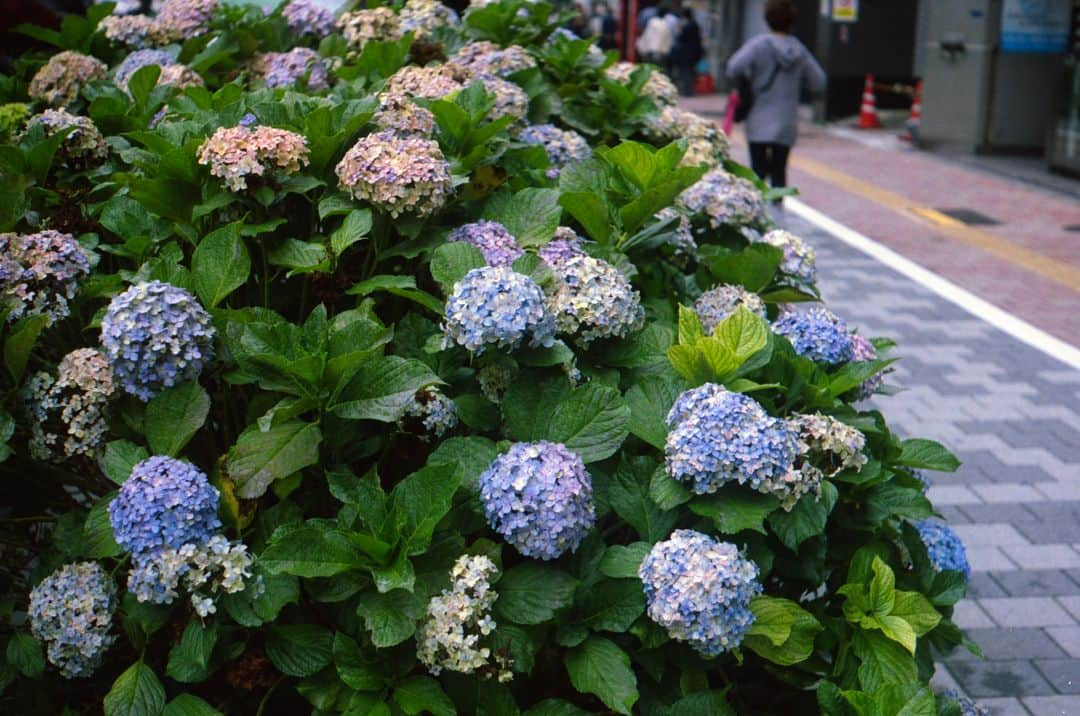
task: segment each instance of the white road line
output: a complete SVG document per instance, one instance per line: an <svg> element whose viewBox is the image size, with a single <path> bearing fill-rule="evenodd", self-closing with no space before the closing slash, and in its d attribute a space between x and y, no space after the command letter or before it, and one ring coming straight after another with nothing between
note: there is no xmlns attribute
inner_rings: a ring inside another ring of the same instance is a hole
<svg viewBox="0 0 1080 716"><path fill-rule="evenodd" d="M922 267L887 247L837 221L797 199L787 198L784 203L786 209L856 249L876 259L887 266L1016 339L1062 362L1075 370L1080 370L1080 350L1015 316L995 306L944 278Z"/></svg>

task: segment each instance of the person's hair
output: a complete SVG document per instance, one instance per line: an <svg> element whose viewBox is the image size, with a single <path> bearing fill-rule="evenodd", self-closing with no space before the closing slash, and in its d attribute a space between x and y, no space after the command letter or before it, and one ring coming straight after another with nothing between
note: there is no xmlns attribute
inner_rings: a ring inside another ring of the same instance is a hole
<svg viewBox="0 0 1080 716"><path fill-rule="evenodd" d="M683 7L681 11L682 18L690 19L694 19L693 10L688 7Z"/></svg>
<svg viewBox="0 0 1080 716"><path fill-rule="evenodd" d="M793 0L766 0L764 12L766 22L771 30L785 33L790 32L796 21L797 17L797 9Z"/></svg>

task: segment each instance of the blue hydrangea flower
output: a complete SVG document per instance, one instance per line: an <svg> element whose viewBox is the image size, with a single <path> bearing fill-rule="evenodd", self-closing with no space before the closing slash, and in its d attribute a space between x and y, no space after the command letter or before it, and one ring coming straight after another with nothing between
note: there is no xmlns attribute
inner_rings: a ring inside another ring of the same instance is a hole
<svg viewBox="0 0 1080 716"><path fill-rule="evenodd" d="M109 507L110 522L116 541L123 549L136 555L156 554L166 549L178 549L186 544L201 544L208 541L222 527L217 515L219 491L209 483L206 475L194 466L169 457L153 456L137 464Z"/></svg>
<svg viewBox="0 0 1080 716"><path fill-rule="evenodd" d="M131 76L140 69L152 65L157 65L161 67L173 64L177 62L172 55L166 51L153 49L144 49L129 53L117 67L114 75L117 86L126 87Z"/></svg>
<svg viewBox="0 0 1080 716"><path fill-rule="evenodd" d="M479 268L469 271L461 281L457 282L447 302L444 346L457 344L478 355L489 347L516 349L527 338L530 346L550 346L554 343L555 323L547 308L542 290L532 279L504 266Z"/></svg>
<svg viewBox="0 0 1080 716"><path fill-rule="evenodd" d="M309 48L298 47L286 52L266 52L257 56L252 66L255 73L260 76L268 88L291 87L304 81L308 90L318 91L329 87L329 77L327 67L318 53Z"/></svg>
<svg viewBox="0 0 1080 716"><path fill-rule="evenodd" d="M715 229L725 225L736 226L752 225L761 222L766 216L764 200L761 193L754 184L747 180L729 173L720 166L708 172L696 183L684 191L678 199L680 205L692 213L700 213L707 217L711 226ZM654 71L653 76L660 75Z"/></svg>
<svg viewBox="0 0 1080 716"><path fill-rule="evenodd" d="M587 255L583 247L583 241L573 230L567 227L558 227L552 239L547 243L539 247L537 254L553 269L572 258Z"/></svg>
<svg viewBox="0 0 1080 716"><path fill-rule="evenodd" d="M28 615L32 634L46 645L47 658L67 678L89 677L101 664L105 653L117 638L108 634L117 605L116 587L112 580L96 562L66 564L41 581L30 593Z"/></svg>
<svg viewBox="0 0 1080 716"><path fill-rule="evenodd" d="M402 416L397 423L400 429L408 431L412 428L419 431L421 439L426 441L432 438L441 438L456 428L458 424L458 417L455 403L437 388L432 387L418 390L406 405Z"/></svg>
<svg viewBox="0 0 1080 716"><path fill-rule="evenodd" d="M580 457L559 443L541 441L530 443L516 443L504 454L495 459L479 479L480 496L489 525L523 555L544 560L554 559L569 551L575 550L593 527L595 519L591 479Z"/></svg>
<svg viewBox="0 0 1080 716"><path fill-rule="evenodd" d="M485 220L475 222L463 225L452 230L446 239L451 242L463 242L479 248L490 266L508 266L525 253L504 225L498 222Z"/></svg>
<svg viewBox="0 0 1080 716"><path fill-rule="evenodd" d="M640 303L640 296L627 279L613 266L605 261L587 256L578 256L554 265L558 285L550 301L559 333L573 336L582 346L588 346L593 340L615 337L624 337L641 329L644 322L644 310Z"/></svg>
<svg viewBox="0 0 1080 716"><path fill-rule="evenodd" d="M335 16L332 10L312 0L292 0L282 10L282 15L293 32L302 35L308 35L320 38L327 36L332 32L335 21Z"/></svg>
<svg viewBox="0 0 1080 716"><path fill-rule="evenodd" d="M686 529L674 531L668 540L656 543L640 565L638 574L642 582L647 600L647 612L650 618L665 629L674 640L686 642L703 656L713 657L738 647L756 618L750 608L751 599L762 592L757 565L742 556L735 545L717 541L702 533Z"/></svg>
<svg viewBox="0 0 1080 716"><path fill-rule="evenodd" d="M667 473L673 478L684 483L697 494L711 494L729 482L736 482L766 493L788 492L784 486L795 477L793 469L798 449L798 435L786 421L771 417L750 397L729 391L715 384L707 384L685 392L678 398L666 418L670 428L665 447L665 462Z"/></svg>
<svg viewBox="0 0 1080 716"><path fill-rule="evenodd" d="M773 230L763 235L759 241L783 250L783 258L780 267L782 272L808 283L814 283L816 279L816 266L814 249L799 237L785 230Z"/></svg>
<svg viewBox="0 0 1080 716"><path fill-rule="evenodd" d="M561 129L551 124L541 124L527 127L518 135L518 139L526 144L542 146L547 154L551 167L546 172L548 178L554 179L558 177L562 168L569 164L584 160L591 155L591 149L584 137L574 131Z"/></svg>
<svg viewBox="0 0 1080 716"><path fill-rule="evenodd" d="M990 711L968 697L963 696L953 689L947 689L941 692L942 696L953 699L959 704L961 716L990 716Z"/></svg>
<svg viewBox="0 0 1080 716"><path fill-rule="evenodd" d="M788 338L791 342L797 354L828 365L836 365L850 361L855 353L851 335L845 322L831 311L822 307L817 307L806 311L789 311L778 318L773 325L773 331Z"/></svg>
<svg viewBox="0 0 1080 716"><path fill-rule="evenodd" d="M117 379L125 391L146 402L163 389L197 378L206 364L213 358L213 344L214 332L209 315L192 295L186 290L158 281L137 284L112 299L101 323L101 341Z"/></svg>
<svg viewBox="0 0 1080 716"><path fill-rule="evenodd" d="M717 327L730 315L742 306L761 317L765 319L765 305L761 298L756 294L747 290L741 286L722 284L711 289L702 294L695 302L693 308L699 319L704 333L711 336Z"/></svg>
<svg viewBox="0 0 1080 716"><path fill-rule="evenodd" d="M930 559L936 571L954 570L962 572L966 578L970 578L971 572L963 542L951 527L942 522L930 519L919 522L915 525L924 544L928 551Z"/></svg>

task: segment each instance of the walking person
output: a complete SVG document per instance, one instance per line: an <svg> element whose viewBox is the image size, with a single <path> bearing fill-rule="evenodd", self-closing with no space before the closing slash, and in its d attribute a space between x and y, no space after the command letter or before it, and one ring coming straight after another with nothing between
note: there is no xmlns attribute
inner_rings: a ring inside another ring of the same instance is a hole
<svg viewBox="0 0 1080 716"><path fill-rule="evenodd" d="M824 70L805 46L790 33L796 21L797 12L794 0L765 0L765 19L771 31L750 39L729 61L726 69L728 78L735 83L742 81L752 90L753 103L746 120L746 133L753 170L774 187L787 186L786 170L790 151L796 140L798 106L801 93L820 94L825 90L826 78Z"/></svg>
<svg viewBox="0 0 1080 716"><path fill-rule="evenodd" d="M668 12L666 8L660 7L657 12L647 23L635 46L642 61L654 64L661 68L666 68L674 41L669 25L665 18Z"/></svg>
<svg viewBox="0 0 1080 716"><path fill-rule="evenodd" d="M594 14L590 24L592 35L597 38L597 45L603 51L617 49L617 23L608 6L605 2L597 2L594 8Z"/></svg>
<svg viewBox="0 0 1080 716"><path fill-rule="evenodd" d="M696 66L703 57L704 53L700 28L690 8L684 7L681 12L683 20L672 51L672 66L675 81L681 96L693 96L696 76Z"/></svg>

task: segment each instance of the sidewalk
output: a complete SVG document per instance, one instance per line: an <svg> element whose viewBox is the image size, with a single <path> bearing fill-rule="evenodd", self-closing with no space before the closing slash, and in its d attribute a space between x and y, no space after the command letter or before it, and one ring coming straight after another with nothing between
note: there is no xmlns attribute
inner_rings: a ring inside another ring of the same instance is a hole
<svg viewBox="0 0 1080 716"><path fill-rule="evenodd" d="M805 124L793 155L789 180L805 202L1008 312L1075 346L1080 335L1080 203L1074 198L979 169L973 164L949 161L925 152L901 149L885 131L875 136L883 141L854 141L826 127ZM683 99L683 107L718 118L725 98L714 95ZM944 213L955 208L975 212L999 223L988 225L968 225ZM741 126L733 136L736 158L746 162Z"/></svg>

